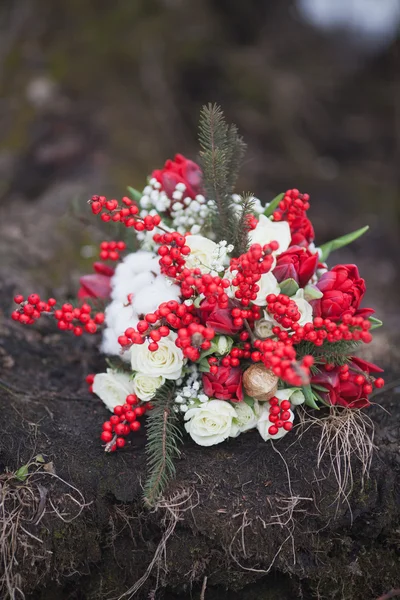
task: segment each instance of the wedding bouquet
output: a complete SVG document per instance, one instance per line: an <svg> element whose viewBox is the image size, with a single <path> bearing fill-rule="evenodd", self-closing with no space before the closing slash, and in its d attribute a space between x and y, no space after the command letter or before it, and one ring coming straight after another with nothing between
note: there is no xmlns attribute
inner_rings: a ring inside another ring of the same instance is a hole
<svg viewBox="0 0 400 600"><path fill-rule="evenodd" d="M359 344L372 341L371 329L382 324L372 316L373 309L360 307L366 288L356 265L340 264L328 269L326 262L330 252L358 238L367 227L317 247L314 242L314 229L307 215L310 197L292 188L265 205L252 195L236 195L233 188L245 147L234 126L227 126L220 108L211 105L202 109L200 124L200 166L180 155L152 173L142 193L128 187L129 194L120 201L94 195L89 201L92 212L103 221L117 223L126 230L134 229L140 248L127 241L105 241L100 244L100 261L94 264L95 273L83 276L76 306L66 302L58 307L55 298L44 301L36 294L14 297L18 307L11 316L22 324L32 324L43 314L55 317L60 330L72 331L77 336L102 330L101 352L112 357L106 372L86 377L91 389L113 414L103 423L101 437L107 452L126 446L126 437L142 428L141 417L146 416L149 477L144 491L148 502L153 503L174 473L174 462L185 431L199 446L213 446L255 428L264 441L279 439L292 430L297 406L303 403L314 409L330 405L353 411L368 407L373 389L383 387L380 368L352 355ZM109 261L117 261L116 269L109 266ZM97 307L105 303L105 312Z"/></svg>

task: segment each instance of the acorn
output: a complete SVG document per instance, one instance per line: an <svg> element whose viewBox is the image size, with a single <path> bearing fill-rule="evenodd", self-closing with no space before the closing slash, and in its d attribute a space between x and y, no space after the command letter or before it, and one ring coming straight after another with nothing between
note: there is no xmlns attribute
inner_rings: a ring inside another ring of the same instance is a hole
<svg viewBox="0 0 400 600"><path fill-rule="evenodd" d="M275 375L262 364L260 362L249 367L243 374L243 383L244 389L247 395L259 401L268 401L274 396L277 391L279 378Z"/></svg>

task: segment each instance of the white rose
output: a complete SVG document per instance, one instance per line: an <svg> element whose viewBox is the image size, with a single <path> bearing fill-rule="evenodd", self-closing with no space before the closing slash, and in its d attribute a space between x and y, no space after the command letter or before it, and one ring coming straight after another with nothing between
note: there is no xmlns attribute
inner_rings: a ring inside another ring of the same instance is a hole
<svg viewBox="0 0 400 600"><path fill-rule="evenodd" d="M271 435L268 430L273 424L269 419L269 403L263 403L259 408L259 414L257 424L256 426L260 434L264 441L271 439L273 440L280 439L288 433L282 426L275 435ZM289 410L290 414L289 422L293 422L294 418L294 414L293 411ZM279 393L278 391L276 395Z"/></svg>
<svg viewBox="0 0 400 600"><path fill-rule="evenodd" d="M222 356L229 353L232 347L233 343L233 339L229 337L221 335L215 337L212 343L212 347L215 353Z"/></svg>
<svg viewBox="0 0 400 600"><path fill-rule="evenodd" d="M276 279L272 272L269 272L262 275L260 279L257 283L260 289L255 300L253 300L253 304L260 306L267 306L266 298L269 294L273 294L278 295L280 292L280 288Z"/></svg>
<svg viewBox="0 0 400 600"><path fill-rule="evenodd" d="M115 406L124 404L128 395L134 393L132 380L128 374L115 371L108 369L106 373L95 374L93 385L93 391L104 403L109 410L112 412Z"/></svg>
<svg viewBox="0 0 400 600"><path fill-rule="evenodd" d="M151 353L146 343L140 345L134 344L131 349L131 364L133 370L151 377L156 377L161 376L167 379L176 380L180 378L182 371L184 359L182 351L174 344L177 337L177 333L171 332L168 337L162 338L158 343L159 349Z"/></svg>
<svg viewBox="0 0 400 600"><path fill-rule="evenodd" d="M254 327L254 331L257 337L263 339L274 336L272 330L277 324L276 321L264 310L264 318L258 319L260 320L255 321Z"/></svg>
<svg viewBox="0 0 400 600"><path fill-rule="evenodd" d="M133 383L134 393L143 401L147 401L151 400L154 396L158 388L162 386L165 382L165 378L163 376L153 377L149 376L142 373L138 373L134 376Z"/></svg>
<svg viewBox="0 0 400 600"><path fill-rule="evenodd" d="M236 418L236 412L232 405L226 401L216 400L211 400L198 407L189 409L185 414L185 429L197 444L203 446L210 446L220 443L226 439L231 435L233 423L233 419Z"/></svg>
<svg viewBox="0 0 400 600"><path fill-rule="evenodd" d="M277 397L280 404L284 400L289 400L293 406L299 405L305 402L305 398L303 392L298 388L289 388L285 389L281 389L276 392L275 397Z"/></svg>
<svg viewBox="0 0 400 600"><path fill-rule="evenodd" d="M258 419L253 409L246 402L243 401L235 404L234 408L236 413L236 415L230 436L231 437L237 437L239 434L254 428L256 427Z"/></svg>
<svg viewBox="0 0 400 600"><path fill-rule="evenodd" d="M199 268L201 271L206 273L213 269L212 264L217 259L218 248L216 243L200 235L191 235L186 237L186 245L190 247L191 251L189 255L185 258L186 262L186 267L190 269L193 268Z"/></svg>
<svg viewBox="0 0 400 600"><path fill-rule="evenodd" d="M307 323L312 323L313 319L313 312L311 304L305 300L304 295L304 289L300 288L296 293L291 299L295 302L301 315L301 317L298 323L300 326L304 326Z"/></svg>
<svg viewBox="0 0 400 600"><path fill-rule="evenodd" d="M277 241L279 245L278 249L274 254L278 255L287 250L291 241L291 236L289 224L286 221L274 222L264 215L259 215L259 221L255 229L249 232L250 245L257 243L263 246L273 241Z"/></svg>

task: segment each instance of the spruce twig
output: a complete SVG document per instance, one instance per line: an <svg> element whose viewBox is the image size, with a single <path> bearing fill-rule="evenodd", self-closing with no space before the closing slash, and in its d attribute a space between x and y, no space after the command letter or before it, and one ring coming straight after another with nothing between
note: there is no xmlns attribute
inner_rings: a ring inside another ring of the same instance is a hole
<svg viewBox="0 0 400 600"><path fill-rule="evenodd" d="M154 403L154 408L149 412L147 422L147 441L146 445L148 476L144 489L145 502L152 507L175 474L174 460L180 453L178 446L182 438L182 433L178 423L178 416L173 409L176 384L168 380L158 391Z"/></svg>
<svg viewBox="0 0 400 600"><path fill-rule="evenodd" d="M239 256L247 251L249 247L249 220L253 213L254 200L254 196L249 193L245 195L243 194L241 198L240 209L236 234L236 238L234 241L234 252L235 256Z"/></svg>
<svg viewBox="0 0 400 600"><path fill-rule="evenodd" d="M238 219L232 197L233 189L235 185L240 164L246 146L238 133L235 125L228 126L225 120L221 108L215 104L210 104L202 108L199 125L200 161L203 172L203 181L208 197L216 203L213 217L213 228L218 240L224 239L229 243L233 243L237 235Z"/></svg>

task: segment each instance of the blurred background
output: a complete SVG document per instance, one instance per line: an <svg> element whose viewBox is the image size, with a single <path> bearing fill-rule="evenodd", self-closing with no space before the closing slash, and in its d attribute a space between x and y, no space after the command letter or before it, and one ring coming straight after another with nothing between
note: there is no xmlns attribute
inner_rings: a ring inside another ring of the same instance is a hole
<svg viewBox="0 0 400 600"><path fill-rule="evenodd" d="M357 261L369 285L367 304L372 304L389 322L389 332L398 328L400 189L400 0L58 0L2 0L0 8L0 277L23 292L32 289L32 281L66 294L72 293L80 272L91 269L93 242L100 234L70 214L72 204L85 211L87 198L95 193L123 196L127 184L142 189L147 174L177 152L197 158L197 120L202 103L220 102L229 121L236 123L249 146L237 191L250 190L266 202L291 186L311 194L311 214L319 243L370 223L372 231L351 248L335 255L336 262ZM387 340L382 334L377 352L384 350Z"/></svg>

